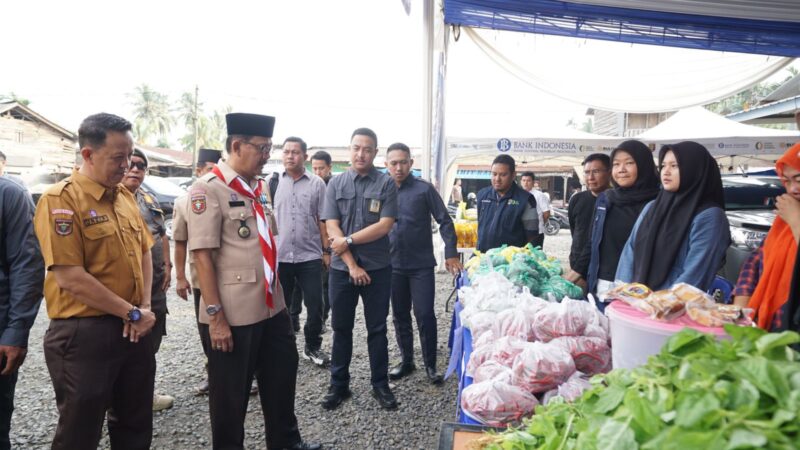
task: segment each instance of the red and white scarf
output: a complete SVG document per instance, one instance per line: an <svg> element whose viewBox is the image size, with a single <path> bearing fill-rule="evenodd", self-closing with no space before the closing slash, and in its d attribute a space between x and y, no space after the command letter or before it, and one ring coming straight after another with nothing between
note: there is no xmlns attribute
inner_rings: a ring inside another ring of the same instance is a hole
<svg viewBox="0 0 800 450"><path fill-rule="evenodd" d="M261 201L263 197L262 187L263 183L259 180L255 191L240 177L238 176L230 182L229 186L239 194L251 200L254 214L256 218L259 240L262 256L265 276L266 298L266 305L270 308L274 308L273 294L277 276L277 247L272 233L265 215L264 206ZM211 171L221 180L227 184L226 179L216 165Z"/></svg>

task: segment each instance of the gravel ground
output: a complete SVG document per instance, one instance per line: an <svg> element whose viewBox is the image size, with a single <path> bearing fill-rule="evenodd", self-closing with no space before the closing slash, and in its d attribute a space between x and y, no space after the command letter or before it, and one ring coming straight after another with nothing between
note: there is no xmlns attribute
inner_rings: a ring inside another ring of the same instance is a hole
<svg viewBox="0 0 800 450"><path fill-rule="evenodd" d="M306 441L323 443L326 449L431 449L437 448L440 423L455 420L457 381L453 376L440 386L429 385L422 370L418 370L409 377L393 383L392 387L400 405L397 411L383 411L370 394L368 357L363 311L356 315L351 388L355 395L334 412L325 411L318 405L328 387L329 373L301 358L297 378L296 411L302 436ZM153 449L189 449L210 447L209 419L207 397L196 396L193 389L204 377L203 365L204 361L195 322L193 305L176 296L173 283L168 298L170 313L167 323L168 333L157 356L156 392L174 395L176 401L172 409L154 414ZM58 417L53 390L43 357L42 341L48 322L43 305L31 332L28 356L21 370L16 390L16 409L12 420L11 441L15 449L41 449L49 447ZM452 289L452 278L446 274L437 274L436 307L439 329L439 370L443 372L448 360L447 338L452 314L445 312L445 304ZM245 448L265 448L263 420L259 401L255 395L250 401L246 423ZM545 251L565 262L569 252L570 238L568 230L562 230L559 235L545 238ZM400 359L389 317L390 366ZM422 368L419 340L415 338L415 356L418 369ZM332 334L329 330L324 336L323 348L330 352ZM303 351L302 331L297 338L298 351ZM104 438L100 447L108 449L108 440Z"/></svg>

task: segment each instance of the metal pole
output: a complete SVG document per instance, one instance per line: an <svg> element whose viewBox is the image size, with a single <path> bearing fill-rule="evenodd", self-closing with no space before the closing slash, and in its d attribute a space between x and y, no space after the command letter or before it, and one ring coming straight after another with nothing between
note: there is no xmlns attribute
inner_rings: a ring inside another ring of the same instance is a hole
<svg viewBox="0 0 800 450"><path fill-rule="evenodd" d="M431 173L431 149L432 127L433 93L433 71L432 66L433 62L434 34L433 26L434 10L434 0L424 0L423 9L423 56L424 60L423 67L423 84L424 88L422 123L422 165L421 170L423 179L430 179Z"/></svg>
<svg viewBox="0 0 800 450"><path fill-rule="evenodd" d="M197 161L198 145L198 106L199 86L196 85L195 90L193 110L194 141L193 152L193 163L192 170L196 165Z"/></svg>

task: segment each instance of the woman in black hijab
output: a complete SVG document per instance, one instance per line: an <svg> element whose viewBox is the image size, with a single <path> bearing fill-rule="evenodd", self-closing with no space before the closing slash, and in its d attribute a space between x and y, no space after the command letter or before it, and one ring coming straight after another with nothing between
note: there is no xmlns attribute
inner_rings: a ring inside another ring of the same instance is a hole
<svg viewBox="0 0 800 450"><path fill-rule="evenodd" d="M647 206L633 230L620 259L616 277L619 281L643 283L655 290L664 289L683 281L704 291L709 289L720 266L730 241L729 226L724 210L724 199L720 173L717 163L704 146L694 142L687 141L662 147L659 156L660 175L663 189L652 203Z"/></svg>
<svg viewBox="0 0 800 450"><path fill-rule="evenodd" d="M622 143L611 152L613 189L601 193L596 201L590 240L576 263L575 270L567 275L570 281L578 282L585 279L588 293L604 292L614 280L620 255L633 227L645 205L656 197L659 191L658 175L651 150L644 144L635 140L629 140Z"/></svg>

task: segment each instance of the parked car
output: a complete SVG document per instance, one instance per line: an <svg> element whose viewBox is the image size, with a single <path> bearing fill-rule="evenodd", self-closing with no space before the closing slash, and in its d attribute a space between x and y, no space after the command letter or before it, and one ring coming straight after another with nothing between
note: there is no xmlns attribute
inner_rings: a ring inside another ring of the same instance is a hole
<svg viewBox="0 0 800 450"><path fill-rule="evenodd" d="M737 280L742 264L752 251L758 248L770 229L776 215L774 206L776 197L782 194L786 191L777 176L755 176L730 175L722 177L723 187L726 205L726 214L729 222L732 241L726 253L725 263L719 274L734 284Z"/></svg>
<svg viewBox="0 0 800 450"><path fill-rule="evenodd" d="M164 179L178 186L184 190L188 190L194 181L194 177L165 177Z"/></svg>
<svg viewBox="0 0 800 450"><path fill-rule="evenodd" d="M165 215L167 217L171 218L175 199L179 196L185 194L185 191L176 185L163 178L154 176L148 176L142 184L144 188L156 197L156 199Z"/></svg>
<svg viewBox="0 0 800 450"><path fill-rule="evenodd" d="M24 182L32 196L35 205L37 204L39 199L44 192L53 185L66 178L71 175L68 173L53 172L51 173L39 173L33 174L23 177Z"/></svg>

